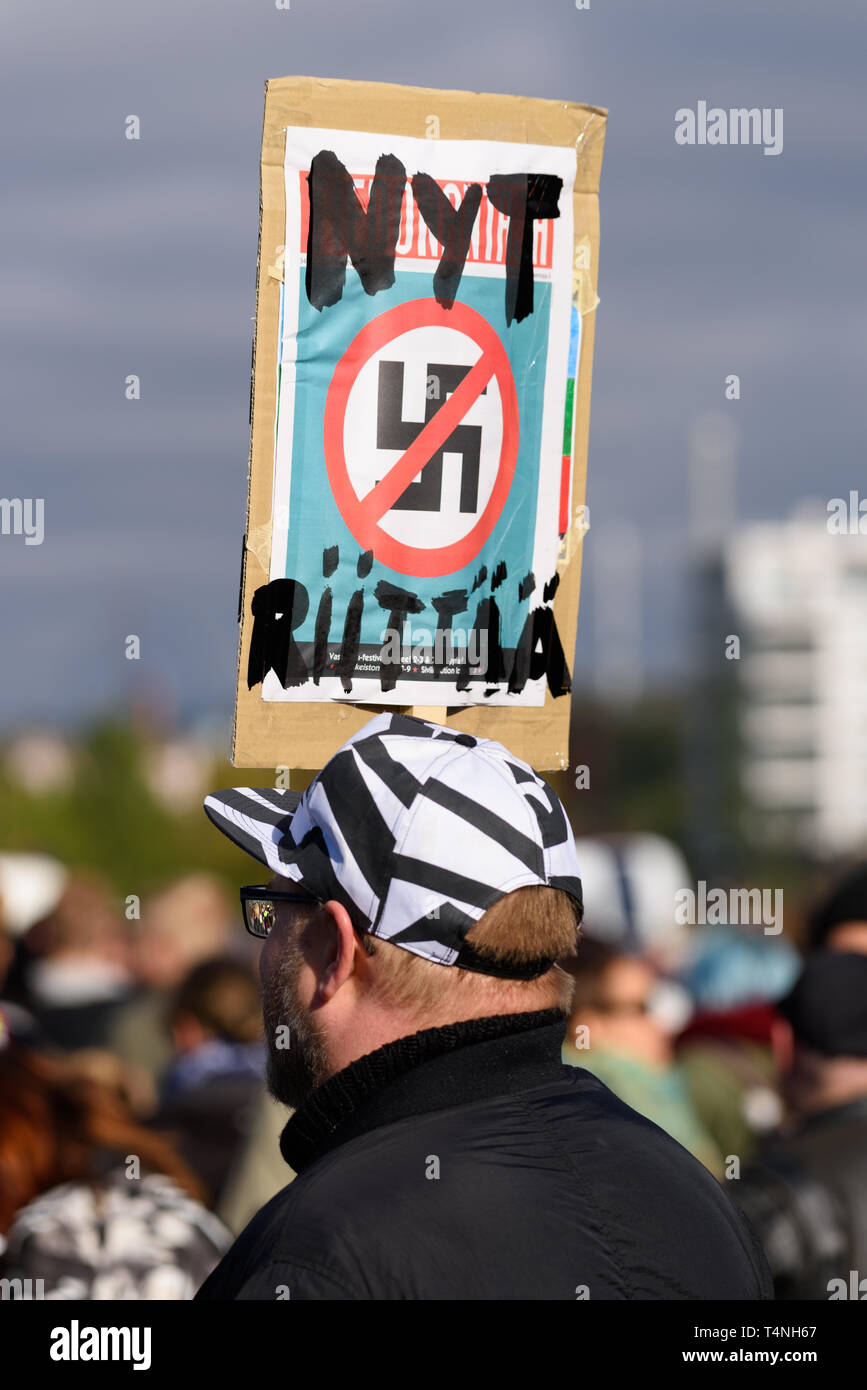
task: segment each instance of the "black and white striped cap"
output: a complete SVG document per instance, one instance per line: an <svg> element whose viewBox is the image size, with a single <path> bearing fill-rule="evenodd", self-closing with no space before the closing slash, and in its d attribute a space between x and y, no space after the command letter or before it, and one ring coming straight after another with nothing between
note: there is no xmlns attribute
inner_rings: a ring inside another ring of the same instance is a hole
<svg viewBox="0 0 867 1390"><path fill-rule="evenodd" d="M538 970L491 970L479 963L465 938L470 928L501 896L526 885L544 885L563 890L581 905L582 890L573 835L559 798L534 771L499 744L401 714L377 715L342 746L301 796L292 790L235 788L207 796L204 809L213 823L236 844L278 874L300 883L319 899L343 902L357 926L435 962L517 977L542 973Z"/></svg>

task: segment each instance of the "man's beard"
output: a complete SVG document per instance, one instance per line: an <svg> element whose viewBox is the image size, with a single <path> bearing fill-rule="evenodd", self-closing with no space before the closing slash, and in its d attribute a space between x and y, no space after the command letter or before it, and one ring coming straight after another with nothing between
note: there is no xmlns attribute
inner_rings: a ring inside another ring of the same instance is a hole
<svg viewBox="0 0 867 1390"><path fill-rule="evenodd" d="M268 1053L266 1080L270 1092L276 1100L296 1110L330 1074L324 1041L316 1025L299 1001L297 981L304 955L294 941L289 941L278 970L274 972L263 992L263 1011Z"/></svg>

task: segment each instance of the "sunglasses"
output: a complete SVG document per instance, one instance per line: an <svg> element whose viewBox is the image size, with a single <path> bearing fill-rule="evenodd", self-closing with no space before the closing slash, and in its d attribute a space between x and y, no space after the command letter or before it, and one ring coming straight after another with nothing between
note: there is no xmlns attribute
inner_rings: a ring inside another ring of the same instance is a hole
<svg viewBox="0 0 867 1390"><path fill-rule="evenodd" d="M263 885L243 886L240 891L240 898L245 928L253 936L260 939L267 938L277 920L276 911L278 903L296 903L314 906L321 900L307 893L273 890Z"/></svg>

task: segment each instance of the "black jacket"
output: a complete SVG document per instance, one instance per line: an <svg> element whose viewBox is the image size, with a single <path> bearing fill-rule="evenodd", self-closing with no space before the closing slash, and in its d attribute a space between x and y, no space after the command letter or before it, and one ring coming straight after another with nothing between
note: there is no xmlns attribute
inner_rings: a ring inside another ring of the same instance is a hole
<svg viewBox="0 0 867 1390"><path fill-rule="evenodd" d="M796 1132L770 1141L731 1189L764 1244L779 1299L822 1299L852 1297L851 1292L840 1293L841 1285L850 1290L852 1271L857 1271L856 1283L867 1274L867 1096L818 1113L805 1120Z"/></svg>
<svg viewBox="0 0 867 1390"><path fill-rule="evenodd" d="M624 1105L595 1076L559 1062L564 1022L559 1010L479 1020L421 1032L363 1057L322 1085L289 1121L281 1142L282 1153L299 1176L256 1215L196 1296L201 1299L388 1300L758 1299L772 1296L767 1266L746 1223L708 1172L662 1130Z"/></svg>

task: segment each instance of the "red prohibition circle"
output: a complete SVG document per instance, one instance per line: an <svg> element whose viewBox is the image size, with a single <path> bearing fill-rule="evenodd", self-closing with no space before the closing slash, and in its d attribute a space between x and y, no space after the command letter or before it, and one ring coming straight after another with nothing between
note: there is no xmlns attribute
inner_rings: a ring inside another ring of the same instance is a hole
<svg viewBox="0 0 867 1390"><path fill-rule="evenodd" d="M446 311L433 298L411 301L386 311L361 329L339 361L327 393L323 424L325 461L332 492L343 519L362 549L372 551L376 559L396 572L422 578L435 577L459 571L474 559L499 519L509 493L516 466L519 436L517 395L508 355L499 337L481 313L459 302ZM468 534L456 542L437 548L416 547L396 540L363 510L364 499L359 498L350 481L344 446L344 425L350 392L361 369L372 356L392 340L413 329L432 326L456 329L471 338L481 349L491 370L487 379L495 379L499 389L503 419L503 436L495 484L483 512Z"/></svg>

